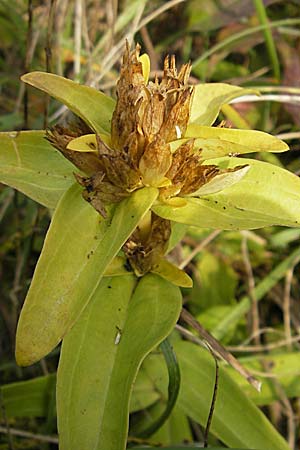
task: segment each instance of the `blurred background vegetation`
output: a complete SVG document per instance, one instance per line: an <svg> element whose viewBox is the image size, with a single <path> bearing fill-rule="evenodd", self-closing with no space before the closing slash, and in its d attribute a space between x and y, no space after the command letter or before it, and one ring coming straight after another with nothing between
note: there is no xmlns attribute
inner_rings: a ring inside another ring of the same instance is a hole
<svg viewBox="0 0 300 450"><path fill-rule="evenodd" d="M175 53L178 65L191 59L193 65L191 83L208 82L225 82L243 86L258 86L263 94L255 102L251 99L223 108L222 114L228 126L259 129L281 137L290 145L291 151L280 156L256 153L255 157L300 173L300 4L299 0L169 0L107 0L0 0L0 131L42 128L67 119L69 113L58 103L47 99L43 94L20 83L19 78L26 71L47 70L93 86L115 96L115 87L125 40L139 42L151 59L151 76L159 75L165 54ZM173 260L193 276L194 288L184 293L191 312L237 357L264 380L267 390L261 398L249 388L249 393L295 450L300 446L300 366L298 353L300 345L300 283L298 263L300 259L300 229L273 228L244 232L192 231L172 253ZM1 418L0 449L49 449L58 447L49 437L56 434L54 388L54 377L47 377L43 385L5 386L10 383L28 380L56 372L57 351L38 364L25 369L17 368L14 359L14 338L17 320L50 219L49 211L9 187L0 185L0 275L1 279L0 316L0 374L3 391L0 398ZM192 422L193 437L198 438L199 426ZM248 388L237 374L232 374L237 382ZM40 434L48 435L44 443Z"/></svg>

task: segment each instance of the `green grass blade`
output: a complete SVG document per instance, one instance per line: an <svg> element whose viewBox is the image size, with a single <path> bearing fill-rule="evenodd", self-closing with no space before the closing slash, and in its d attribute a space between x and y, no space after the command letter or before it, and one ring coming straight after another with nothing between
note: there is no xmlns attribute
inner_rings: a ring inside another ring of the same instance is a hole
<svg viewBox="0 0 300 450"><path fill-rule="evenodd" d="M291 255L289 256L267 275L254 289L254 294L257 301L260 301L266 293L282 279L290 268L295 266L298 262L300 258L300 248L298 248L293 251ZM228 329L238 322L249 310L251 306L251 302L249 297L245 295L238 304L231 309L230 313L225 316L219 323L217 327L212 330L212 334L219 340L223 338L226 334Z"/></svg>
<svg viewBox="0 0 300 450"><path fill-rule="evenodd" d="M160 348L163 354L167 365L169 377L168 394L168 399L167 404L165 409L159 417L149 426L146 429L139 431L138 436L145 438L149 437L155 433L166 421L169 417L172 412L177 400L178 395L180 386L180 371L176 356L174 350L167 339L161 343Z"/></svg>
<svg viewBox="0 0 300 450"><path fill-rule="evenodd" d="M280 67L278 58L275 44L269 25L269 23L266 11L265 6L262 0L253 0L257 13L260 23L265 26L263 32L270 61L272 65L275 78L279 81L280 79Z"/></svg>

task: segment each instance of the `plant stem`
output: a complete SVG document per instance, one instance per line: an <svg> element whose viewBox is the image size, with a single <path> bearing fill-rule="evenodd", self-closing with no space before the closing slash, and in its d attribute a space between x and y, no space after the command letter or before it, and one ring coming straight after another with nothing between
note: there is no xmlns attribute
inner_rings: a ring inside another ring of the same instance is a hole
<svg viewBox="0 0 300 450"><path fill-rule="evenodd" d="M263 30L266 45L269 56L270 61L272 65L273 71L275 77L279 82L280 76L280 67L278 58L276 48L271 30L269 24L268 17L266 11L265 6L262 0L253 0L259 20L262 25L267 26Z"/></svg>

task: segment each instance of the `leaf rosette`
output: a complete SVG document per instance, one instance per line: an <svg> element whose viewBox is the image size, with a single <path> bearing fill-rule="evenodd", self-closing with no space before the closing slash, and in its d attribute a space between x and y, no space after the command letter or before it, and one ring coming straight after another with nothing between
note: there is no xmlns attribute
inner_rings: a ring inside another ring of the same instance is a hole
<svg viewBox="0 0 300 450"><path fill-rule="evenodd" d="M37 140L42 140L42 135L35 132L13 136L5 134L6 144L10 140L11 152L2 153L2 180L47 205L47 197L39 193L51 190L51 208L59 199L35 273L20 318L17 335L17 359L22 364L30 364L49 352L70 330L90 300L105 273L125 274L128 270L139 277L151 271L179 286L192 286L189 277L165 259L174 223L224 229L248 229L277 224L297 227L300 215L300 181L294 174L266 163L237 157L237 155L260 151L282 152L289 148L283 141L260 131L228 129L222 124L213 126L222 106L250 90L219 83L190 86L188 82L191 66L185 63L177 72L174 56L165 58L162 79L149 80L150 63L147 55L140 55L139 45L132 52L126 44L117 90L117 102L91 87L81 85L53 74L35 72L23 75L23 81L44 91L63 103L79 117L78 121L67 126L57 125L48 130L40 157L35 163L33 155ZM58 163L64 180L64 189L72 185L71 165L75 166L77 186L70 187L61 197L61 186L55 192L55 179ZM47 165L50 153L49 166L46 176L40 176L40 168ZM54 158L53 147L59 150L64 158ZM47 304L40 299L43 292L47 294ZM47 324L40 333L40 323ZM30 178L25 176L30 165Z"/></svg>

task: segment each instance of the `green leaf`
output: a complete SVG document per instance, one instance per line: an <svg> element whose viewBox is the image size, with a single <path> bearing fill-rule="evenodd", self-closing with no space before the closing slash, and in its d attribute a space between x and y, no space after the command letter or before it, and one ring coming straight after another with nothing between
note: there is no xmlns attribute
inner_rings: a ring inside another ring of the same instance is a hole
<svg viewBox="0 0 300 450"><path fill-rule="evenodd" d="M193 441L192 433L190 428L190 424L187 415L183 413L181 409L175 404L175 407L166 423L153 435L151 437L151 443L154 443L166 445L171 445L172 443L191 442ZM177 447L171 447L175 449ZM190 447L184 447L187 448L192 448ZM147 410L146 414L149 412Z"/></svg>
<svg viewBox="0 0 300 450"><path fill-rule="evenodd" d="M86 134L72 140L71 140L67 146L67 149L71 150L85 153L88 152L94 153L98 156L98 146L97 141L96 134ZM99 135L102 141L109 146L111 145L111 140L110 135L99 133Z"/></svg>
<svg viewBox="0 0 300 450"><path fill-rule="evenodd" d="M228 103L235 98L248 94L258 93L252 89L242 88L223 83L205 83L203 84L199 84L194 87L194 94L191 108L190 119L189 123L194 123L202 125L207 125L209 126L214 123L219 113L222 106L223 105Z"/></svg>
<svg viewBox="0 0 300 450"><path fill-rule="evenodd" d="M209 308L219 305L230 305L233 301L237 284L237 276L230 264L222 259L223 255L218 257L209 252L203 251L199 256L196 265L195 278L201 280L201 284L195 283L193 290L191 293L191 302L196 312L205 311Z"/></svg>
<svg viewBox="0 0 300 450"><path fill-rule="evenodd" d="M248 448L270 450L290 450L288 445L263 414L228 375L224 369L220 366L218 393L210 432L228 446L238 446ZM205 427L212 397L215 375L215 363L213 357L204 349L188 342L182 342L174 344L179 361L182 377L182 384L178 400L178 404L189 417Z"/></svg>
<svg viewBox="0 0 300 450"><path fill-rule="evenodd" d="M254 289L254 294L257 301L261 301L264 297L286 274L289 269L295 267L295 265L299 263L300 257L300 247L296 247L296 249L270 272L265 276L263 280L257 283ZM250 309L252 304L251 299L247 296L243 296L236 305L231 308L229 312L222 317L212 331L212 333L218 340L222 339L227 335L228 331L232 329Z"/></svg>
<svg viewBox="0 0 300 450"><path fill-rule="evenodd" d="M145 428L139 431L138 436L145 438L152 436L155 432L161 428L169 418L173 410L176 403L180 387L180 372L176 356L172 346L166 338L161 344L160 347L164 356L167 365L169 378L168 391L168 399L166 405L164 409L156 419L149 425Z"/></svg>
<svg viewBox="0 0 300 450"><path fill-rule="evenodd" d="M0 182L8 185L19 190L29 197L47 207L53 209L56 205L61 197L74 181L73 171L75 167L68 161L55 149L45 140L45 133L42 131L24 131L22 132L14 132L0 133L0 143L1 147L0 156Z"/></svg>
<svg viewBox="0 0 300 450"><path fill-rule="evenodd" d="M177 286L189 288L193 287L193 281L186 272L180 269L169 261L165 259L161 259L157 266L154 267L151 272L159 275Z"/></svg>
<svg viewBox="0 0 300 450"><path fill-rule="evenodd" d="M292 227L300 227L300 179L290 172L270 164L255 160L234 158L221 158L214 160L210 160L208 164L216 164L222 168L234 168L242 162L250 166L250 170L239 182L217 193L205 196L201 198L186 198L186 205L179 207L163 204L157 204L152 208L156 214L167 219L203 228L230 229L253 229L273 225L282 225Z"/></svg>
<svg viewBox="0 0 300 450"><path fill-rule="evenodd" d="M278 400L282 399L282 388L287 398L295 398L300 396L300 376L299 351L285 351L284 353L263 355L258 355L239 358L240 363L251 372L265 373L267 365L268 371L265 376L255 375L262 383L262 388L260 393L253 389L246 380L230 367L226 366L226 371L231 377L243 389L244 393L258 405L268 405ZM281 385L278 390L278 383ZM271 374L275 379L270 377ZM273 345L276 346L276 341Z"/></svg>
<svg viewBox="0 0 300 450"><path fill-rule="evenodd" d="M81 189L76 183L67 192L61 200L54 214L34 276L21 313L17 329L16 344L16 358L19 365L29 365L35 362L51 351L68 332L92 297L107 267L140 221L149 209L156 198L158 191L154 188L146 188L136 191L129 197L117 205L112 217L104 221L101 217L81 196Z"/></svg>
<svg viewBox="0 0 300 450"><path fill-rule="evenodd" d="M135 277L122 277L103 280L94 295L92 300L74 327L64 339L58 373L57 395L58 401L58 424L62 450L77 448L81 450L125 450L127 436L129 402L133 383L139 367L145 356L159 344L173 329L181 310L181 295L179 289L156 275L147 274L139 282L131 298L131 294L135 281Z"/></svg>
<svg viewBox="0 0 300 450"><path fill-rule="evenodd" d="M197 444L193 445L180 446L162 447L158 447L164 450L185 450L197 448L203 448L202 444L197 445ZM148 447L150 446L144 447L139 447L133 447L133 450L142 450L157 449L157 447ZM231 450L266 450L265 448L257 449L249 449L249 447L245 448L234 448L230 447ZM228 449L228 447L209 447L209 450L224 450Z"/></svg>
<svg viewBox="0 0 300 450"><path fill-rule="evenodd" d="M224 156L229 153L246 153L262 151L273 152L283 152L289 149L288 145L283 141L274 136L264 132L255 130L243 130L219 127L212 127L193 124L189 124L185 134L185 138L196 138L195 146L199 148L205 147L205 140L216 140L216 156L214 156L213 144L210 148L211 156L208 154L203 155L203 159ZM222 155L220 153L220 146L222 150L227 152Z"/></svg>
<svg viewBox="0 0 300 450"><path fill-rule="evenodd" d="M82 119L97 133L110 133L111 125L111 118L115 105L115 101L111 98L91 87L77 84L73 81L54 74L41 72L32 72L21 76L22 81L35 87L47 93L66 105L70 110Z"/></svg>
<svg viewBox="0 0 300 450"><path fill-rule="evenodd" d="M29 380L7 384L1 387L1 399L7 418L22 417L45 417L47 414L48 404L48 400L55 388L55 382L56 378L55 373L47 376L39 377Z"/></svg>

